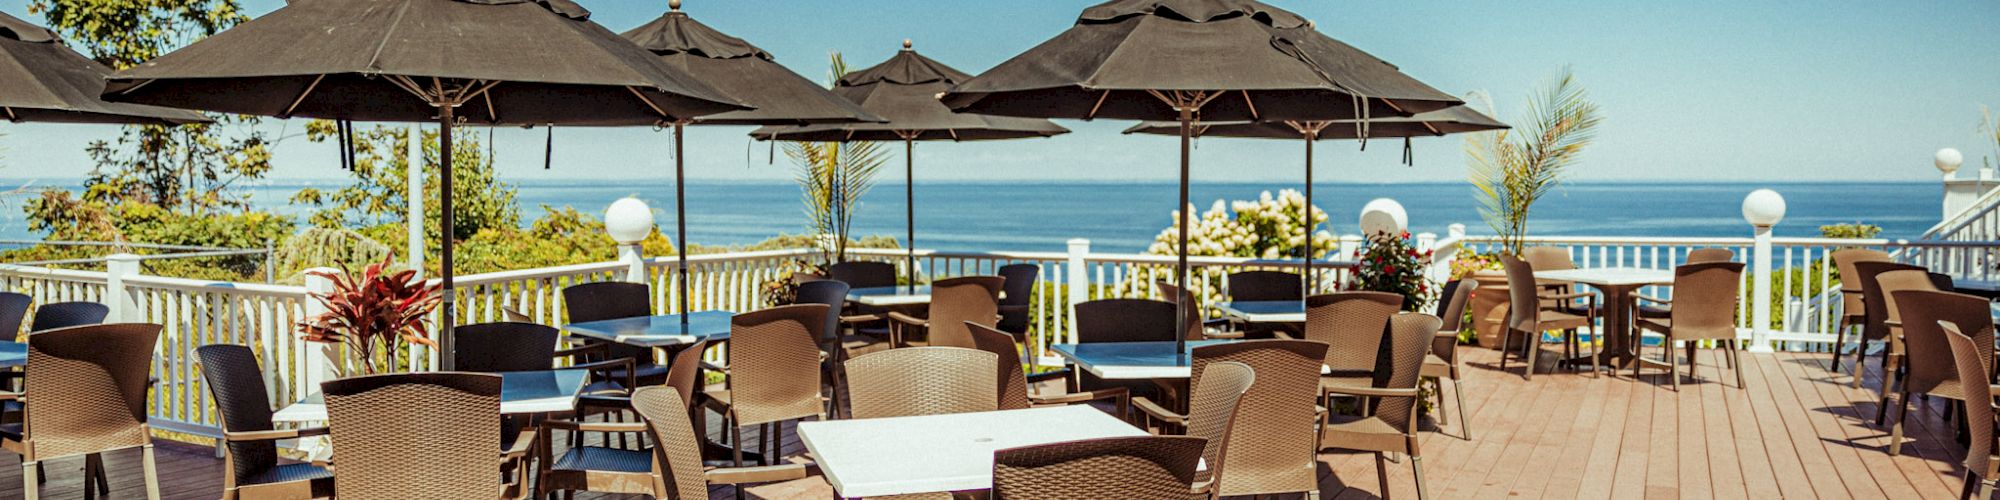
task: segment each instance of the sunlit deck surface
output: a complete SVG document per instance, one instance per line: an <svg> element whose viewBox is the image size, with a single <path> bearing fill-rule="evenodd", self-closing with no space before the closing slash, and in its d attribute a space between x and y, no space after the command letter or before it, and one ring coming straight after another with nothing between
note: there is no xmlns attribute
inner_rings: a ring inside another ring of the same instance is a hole
<svg viewBox="0 0 2000 500"><path fill-rule="evenodd" d="M1829 375L1826 354L1745 355L1749 390L1737 390L1728 369L1714 366L1708 352L1701 353L1703 382L1686 383L1676 394L1664 376L1647 375L1642 381L1554 372L1523 381L1517 369L1498 373L1495 350L1467 349L1467 403L1472 409L1475 441L1463 441L1453 413L1440 433L1426 433L1422 444L1428 479L1437 498L1956 498L1960 451L1942 417L1942 402L1913 407L1903 456L1886 455L1887 429L1872 426L1879 373L1871 371L1865 389L1850 389L1847 375ZM211 499L219 497L223 464L208 447L162 442L159 456L164 498ZM1324 498L1370 498L1380 496L1372 454L1322 454L1321 484ZM107 457L113 498L144 498L137 451ZM830 498L832 489L818 475L803 480L749 487L750 496L765 498ZM82 498L82 459L51 463L44 498ZM21 472L16 455L0 455L0 497L19 498ZM1390 466L1392 496L1416 499L1407 462ZM716 488L711 498L733 498L733 490ZM802 447L795 441L786 443L787 453L801 453ZM578 498L614 498L582 493Z"/></svg>

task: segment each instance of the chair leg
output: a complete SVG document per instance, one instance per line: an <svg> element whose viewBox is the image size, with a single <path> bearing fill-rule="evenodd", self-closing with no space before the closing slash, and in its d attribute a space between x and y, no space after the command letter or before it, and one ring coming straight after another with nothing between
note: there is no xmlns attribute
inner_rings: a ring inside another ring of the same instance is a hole
<svg viewBox="0 0 2000 500"><path fill-rule="evenodd" d="M35 462L23 461L22 465L24 498L27 500L35 500L39 498L39 486L41 479L39 472L39 462Z"/></svg>
<svg viewBox="0 0 2000 500"><path fill-rule="evenodd" d="M1415 484L1419 500L1427 500L1429 497L1426 483L1423 471L1421 456L1415 455L1411 455L1411 462Z"/></svg>
<svg viewBox="0 0 2000 500"><path fill-rule="evenodd" d="M1740 359L1740 350L1738 344L1731 341L1728 345L1728 357L1731 361L1731 365L1737 380L1739 390L1747 389L1744 373L1745 368Z"/></svg>
<svg viewBox="0 0 2000 500"><path fill-rule="evenodd" d="M1678 352L1673 344L1673 342L1670 337L1666 342L1664 346L1667 356L1668 373L1672 382L1672 387L1675 392L1679 392L1681 379L1678 369Z"/></svg>
<svg viewBox="0 0 2000 500"><path fill-rule="evenodd" d="M1473 438L1470 430L1468 414L1469 410L1465 405L1463 398L1462 385L1462 380L1453 378L1452 383L1452 391L1457 403L1457 411L1459 415L1461 432L1464 438L1469 441Z"/></svg>
<svg viewBox="0 0 2000 500"><path fill-rule="evenodd" d="M1896 377L1895 372L1898 367L1890 362L1890 356L1885 353L1884 360L1882 394L1882 404L1878 406L1878 413L1875 423L1878 427L1882 425L1886 422L1887 410L1887 403L1895 384Z"/></svg>
<svg viewBox="0 0 2000 500"><path fill-rule="evenodd" d="M1891 440L1887 453L1892 456L1898 456L1903 443L1903 430L1909 404L1909 395L1905 392L1897 401L1896 405L1897 409L1895 421L1892 425ZM1886 411L1887 401L1885 397L1882 409Z"/></svg>
<svg viewBox="0 0 2000 500"><path fill-rule="evenodd" d="M147 496L147 500L159 500L160 496L158 476L154 448L151 444L142 446L143 473Z"/></svg>
<svg viewBox="0 0 2000 500"><path fill-rule="evenodd" d="M1381 452L1375 452L1375 458L1377 467L1379 488L1380 495L1384 500L1388 500L1390 495L1389 490L1388 479L1386 470L1388 466L1385 459L1385 453Z"/></svg>
<svg viewBox="0 0 2000 500"><path fill-rule="evenodd" d="M1531 380L1533 375L1537 368L1537 360L1543 333L1538 331L1536 332L1528 332L1527 336L1524 340L1524 347L1527 351L1526 367L1524 379Z"/></svg>
<svg viewBox="0 0 2000 500"><path fill-rule="evenodd" d="M1593 379L1600 377L1600 369L1603 365L1601 356L1602 347L1596 344L1597 338L1593 337L1593 341L1589 347L1591 355L1591 362L1590 371Z"/></svg>
<svg viewBox="0 0 2000 500"><path fill-rule="evenodd" d="M1513 329L1510 327L1503 327L1503 336L1497 349L1501 354L1500 362L1499 366L1500 370L1504 372L1507 368L1508 355L1507 350L1513 336Z"/></svg>
<svg viewBox="0 0 2000 500"><path fill-rule="evenodd" d="M1857 350L1853 369L1853 379L1851 383L1852 388L1860 388L1862 384L1862 379L1865 378L1866 370L1864 365L1866 349L1868 342L1864 335L1857 344Z"/></svg>
<svg viewBox="0 0 2000 500"><path fill-rule="evenodd" d="M1839 373L1841 365L1840 360L1840 349L1845 346L1845 340L1847 332L1849 328L1847 317L1844 313L1842 316L1837 319L1834 331L1836 335L1835 341L1831 347L1831 356L1829 369L1833 373Z"/></svg>

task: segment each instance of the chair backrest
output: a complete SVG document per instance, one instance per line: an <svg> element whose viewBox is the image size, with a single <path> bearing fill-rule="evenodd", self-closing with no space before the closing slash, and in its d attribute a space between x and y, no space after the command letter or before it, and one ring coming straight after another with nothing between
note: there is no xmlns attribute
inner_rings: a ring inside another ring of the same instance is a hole
<svg viewBox="0 0 2000 500"><path fill-rule="evenodd" d="M1840 277L1840 286L1843 300L1844 314L1850 316L1862 316L1866 313L1863 298L1869 281L1861 279L1855 264L1862 262L1891 262L1892 258L1886 253L1878 250L1862 248L1850 248L1832 252L1830 256Z"/></svg>
<svg viewBox="0 0 2000 500"><path fill-rule="evenodd" d="M1228 295L1231 301L1271 301L1302 300L1305 296L1304 292L1303 277L1299 274L1277 271L1260 270L1232 273L1227 276Z"/></svg>
<svg viewBox="0 0 2000 500"><path fill-rule="evenodd" d="M195 350L207 388L211 392L224 432L250 432L274 429L271 404L260 366L251 347L224 343L200 346ZM235 478L248 478L269 470L277 465L278 458L275 441L230 441L226 443Z"/></svg>
<svg viewBox="0 0 2000 500"><path fill-rule="evenodd" d="M633 408L645 421L654 446L653 450L656 469L663 477L668 495L664 498L693 499L707 498L709 494L701 453L702 447L690 419L690 410L680 393L670 388L654 386L636 389L631 398Z"/></svg>
<svg viewBox="0 0 2000 500"><path fill-rule="evenodd" d="M1867 313L1867 322L1863 332L1866 339L1875 340L1889 338L1891 332L1899 329L1888 326L1887 322L1899 322L1899 312L1896 304L1892 299L1892 292L1902 290L1924 290L1935 289L1928 279L1928 272L1924 267L1890 262L1857 262L1856 267L1859 279L1865 283L1863 303ZM1886 279L1882 276L1897 271L1911 271Z"/></svg>
<svg viewBox="0 0 2000 500"><path fill-rule="evenodd" d="M1936 290L1950 292L1955 290L1955 285L1953 279L1950 275L1944 273L1930 272L1928 275L1929 281Z"/></svg>
<svg viewBox="0 0 2000 500"><path fill-rule="evenodd" d="M1012 335L992 327L967 322L966 327L970 330L976 349L996 355L997 408L1001 410L1024 409L1030 407L1030 400L1027 393L1026 380L1020 353Z"/></svg>
<svg viewBox="0 0 2000 500"><path fill-rule="evenodd" d="M840 330L839 319L841 311L851 287L845 283L833 280L818 280L800 284L797 289L795 304L818 304L829 306L826 315L826 328L818 342L830 348L837 342Z"/></svg>
<svg viewBox="0 0 2000 500"><path fill-rule="evenodd" d="M1737 339L1735 319L1742 273L1745 265L1732 262L1709 262L1682 265L1675 269L1673 304L1671 310L1671 335L1674 340Z"/></svg>
<svg viewBox="0 0 2000 500"><path fill-rule="evenodd" d="M1438 315L1442 321L1440 332L1451 332L1455 334L1460 331L1463 326L1465 314L1464 309L1472 292L1478 288L1478 281L1469 279L1447 281L1441 293L1442 300L1438 301ZM1430 351L1444 361L1450 363L1456 363L1457 335L1434 337Z"/></svg>
<svg viewBox="0 0 2000 500"><path fill-rule="evenodd" d="M1982 473L1990 467L1991 454L1995 443L1995 408L1992 403L1994 394L1988 384L1962 384L1965 394L1965 413L1969 438L1968 449L1963 463L1967 470ZM1945 324L1941 326L1953 354L1952 358L1957 375L1960 380L1976 380L1984 378L1991 372L1990 358L1981 358L1978 346L1983 345L1991 348L1991 338L1983 344L1961 333L1955 325Z"/></svg>
<svg viewBox="0 0 2000 500"><path fill-rule="evenodd" d="M1979 361L1990 366L1994 352L1994 323L1991 313L1991 302L1982 297L1941 291L1917 290L1900 290L1892 294L1903 320L1906 350L1905 365L1909 374L1902 380L1908 393L1928 393L1948 381L1957 381L1956 369L1949 360L1953 354L1939 323L1950 323L1975 340ZM1980 384L1986 383L1986 378L1980 378Z"/></svg>
<svg viewBox="0 0 2000 500"><path fill-rule="evenodd" d="M457 498L486 500L500 497L502 490L500 459L502 428L500 413L501 376L458 372L435 372L365 376L333 380L322 384L332 445L339 450L339 467L334 486L342 498Z"/></svg>
<svg viewBox="0 0 2000 500"><path fill-rule="evenodd" d="M12 340L22 333L21 328L25 322L28 310L32 302L32 297L24 294L12 292L0 292L0 340Z"/></svg>
<svg viewBox="0 0 2000 500"><path fill-rule="evenodd" d="M1687 255L1685 261L1686 264L1691 264L1717 262L1731 262L1734 258L1734 251L1724 248L1701 248L1690 250Z"/></svg>
<svg viewBox="0 0 2000 500"><path fill-rule="evenodd" d="M1416 389L1420 378L1420 372L1432 340L1442 323L1437 317L1419 313L1401 313L1390 319L1388 371L1379 387L1395 389ZM1395 428L1402 430L1409 435L1416 435L1416 397L1384 397L1375 399L1375 415Z"/></svg>
<svg viewBox="0 0 2000 500"><path fill-rule="evenodd" d="M828 268L828 275L830 279L846 283L852 288L867 288L897 286L897 270L895 265L887 262L853 261L847 261L834 264Z"/></svg>
<svg viewBox="0 0 2000 500"><path fill-rule="evenodd" d="M1559 247L1545 246L1541 247L1531 247L1523 250L1521 258L1530 264L1533 269L1545 271L1575 269L1575 265L1569 254L1567 249Z"/></svg>
<svg viewBox="0 0 2000 500"><path fill-rule="evenodd" d="M1225 470L1226 447L1243 395L1254 385L1256 374L1250 366L1239 362L1226 361L1206 364L1200 377L1200 384L1192 386L1185 435L1208 440L1202 455L1207 467L1198 473L1197 481L1209 480Z"/></svg>
<svg viewBox="0 0 2000 500"><path fill-rule="evenodd" d="M1075 304L1073 319L1079 343L1151 341L1175 341L1175 317L1176 305L1172 302L1141 299L1100 299Z"/></svg>
<svg viewBox="0 0 2000 500"><path fill-rule="evenodd" d="M1533 273L1539 268L1526 261L1504 253L1500 257L1507 279L1509 295L1509 316L1508 327L1534 335L1538 332L1540 306L1539 287Z"/></svg>
<svg viewBox="0 0 2000 500"><path fill-rule="evenodd" d="M1185 339L1190 340L1201 340L1205 338L1204 331L1204 316L1203 307L1191 292L1164 280L1155 282L1162 296L1170 301L1177 301L1180 306L1179 310L1185 319Z"/></svg>
<svg viewBox="0 0 2000 500"><path fill-rule="evenodd" d="M504 320L509 322L530 323L535 323L533 317L513 306L507 306L501 308L502 315Z"/></svg>
<svg viewBox="0 0 2000 500"><path fill-rule="evenodd" d="M730 403L738 418L739 425L749 425L822 415L824 410L818 340L824 335L826 306L819 304L798 304L764 309L733 316L728 350Z"/></svg>
<svg viewBox="0 0 2000 500"><path fill-rule="evenodd" d="M129 448L149 443L146 406L148 381L154 350L162 326L153 324L121 323L76 326L36 332L28 337L25 390L34 400L25 418L25 438L33 442L32 449L36 461Z"/></svg>
<svg viewBox="0 0 2000 500"><path fill-rule="evenodd" d="M37 307L30 328L30 333L54 329L103 323L109 313L108 306L93 302L59 302L46 304Z"/></svg>
<svg viewBox="0 0 2000 500"><path fill-rule="evenodd" d="M998 409L996 367L999 360L993 353L973 349L949 347L912 347L887 350L858 356L846 362L850 410L853 418L874 418L993 411Z"/></svg>
<svg viewBox="0 0 2000 500"><path fill-rule="evenodd" d="M1025 306L1029 304L1041 269L1037 264L1020 263L1003 266L997 269L996 273L1005 279L1005 283L1003 287L1004 296L999 299L1001 305Z"/></svg>
<svg viewBox="0 0 2000 500"><path fill-rule="evenodd" d="M682 401L692 401L694 393L706 382L700 378L702 357L708 346L708 341L704 338L686 346L669 361L667 378L665 385L674 389L681 395Z"/></svg>
<svg viewBox="0 0 2000 500"><path fill-rule="evenodd" d="M647 316L652 315L649 303L649 288L646 284L622 282L596 282L569 286L562 290L564 305L570 323L574 323ZM652 349L613 342L608 344L606 351L608 359L631 358L640 364L650 364L654 361Z"/></svg>
<svg viewBox="0 0 2000 500"><path fill-rule="evenodd" d="M1203 439L1183 436L1140 436L1082 440L997 450L994 455L992 496L996 499L1188 498L1202 454Z"/></svg>
<svg viewBox="0 0 2000 500"><path fill-rule="evenodd" d="M495 322L464 325L455 327L456 340L453 346L454 368L459 371L488 373L545 370L551 369L560 332L555 328L533 323L509 322Z"/></svg>
<svg viewBox="0 0 2000 500"><path fill-rule="evenodd" d="M1320 389L1319 369L1327 349L1327 344L1308 340L1252 340L1197 347L1193 351L1191 387L1200 387L1206 365L1223 362L1237 362L1249 366L1256 375L1256 381L1242 397L1225 451L1229 468L1218 484L1218 495L1231 496L1278 492L1307 491L1317 487L1315 468L1316 459L1314 422Z"/></svg>
<svg viewBox="0 0 2000 500"><path fill-rule="evenodd" d="M1400 310L1403 300L1402 295L1383 292L1354 291L1311 296L1306 299L1306 320L1304 334L1306 339L1326 343L1328 347L1323 363L1335 373L1374 373L1378 366L1378 356L1389 319Z"/></svg>
<svg viewBox="0 0 2000 500"><path fill-rule="evenodd" d="M931 290L932 301L928 315L929 325L928 332L930 345L952 347L975 348L972 334L964 327L967 322L985 325L997 325L999 306L997 298L1006 279L998 276L966 276L934 281Z"/></svg>

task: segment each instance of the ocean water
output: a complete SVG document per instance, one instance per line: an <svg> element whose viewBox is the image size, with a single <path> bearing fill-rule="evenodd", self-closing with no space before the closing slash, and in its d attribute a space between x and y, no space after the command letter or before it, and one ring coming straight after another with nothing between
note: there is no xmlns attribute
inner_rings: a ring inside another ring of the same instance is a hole
<svg viewBox="0 0 2000 500"><path fill-rule="evenodd" d="M1821 224L1859 221L1883 226L1883 238L1915 238L1940 219L1941 188L1936 182L1680 183L1571 182L1542 199L1532 210L1530 234L1609 236L1747 236L1750 230L1739 213L1742 197L1756 188L1774 188L1786 198L1790 210L1775 231L1779 236L1816 236ZM1141 252L1158 232L1172 222L1177 186L1170 182L920 182L915 186L917 246L945 250L1063 251L1070 238L1089 238L1097 252ZM797 186L785 181L696 181L688 183L688 226L690 242L717 245L748 245L779 233L803 233L806 226ZM1413 232L1444 233L1448 224L1463 223L1473 234L1489 234L1470 186L1457 182L1380 184L1316 184L1315 203L1329 213L1333 232L1354 233L1359 209L1372 198L1393 198L1407 207ZM673 182L523 181L516 184L525 219L536 218L542 204L599 213L615 199L633 194L655 207L662 229L672 232ZM855 234L904 234L904 185L885 179L866 195L854 222ZM1191 201L1202 212L1217 199L1250 200L1264 192L1301 188L1297 183L1198 183L1191 186ZM288 204L288 197L303 186L336 187L342 182L280 180L249 187L253 204L303 218L311 208ZM19 213L20 195L0 199L0 239L37 239ZM36 181L37 188L74 188L74 181Z"/></svg>

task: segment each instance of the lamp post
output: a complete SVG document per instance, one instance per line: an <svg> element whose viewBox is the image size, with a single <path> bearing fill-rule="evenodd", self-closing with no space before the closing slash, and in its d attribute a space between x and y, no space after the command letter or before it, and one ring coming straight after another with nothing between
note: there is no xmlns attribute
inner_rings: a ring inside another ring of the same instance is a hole
<svg viewBox="0 0 2000 500"><path fill-rule="evenodd" d="M607 208L604 220L607 233L618 245L618 258L629 265L625 278L627 282L638 283L645 283L645 265L640 243L654 229L655 221L651 208L644 202L634 197L626 197L616 201Z"/></svg>
<svg viewBox="0 0 2000 500"><path fill-rule="evenodd" d="M1398 236L1408 228L1408 215L1404 207L1397 201L1387 198L1379 198L1369 201L1362 209L1358 227L1364 232L1364 238L1379 232L1386 232Z"/></svg>
<svg viewBox="0 0 2000 500"><path fill-rule="evenodd" d="M1770 189L1760 189L1750 193L1743 201L1741 210L1744 219L1754 227L1752 323L1752 339L1751 352L1773 352L1769 339L1772 327L1771 308L1772 227L1783 219L1786 211L1786 204L1782 196Z"/></svg>
<svg viewBox="0 0 2000 500"><path fill-rule="evenodd" d="M1984 194L1984 183L1986 175L1981 175L1966 181L1959 180L1954 173L1963 165L1963 154L1954 148L1943 148L1934 153L1934 166L1942 173L1943 193L1944 199L1942 217L1948 220Z"/></svg>

